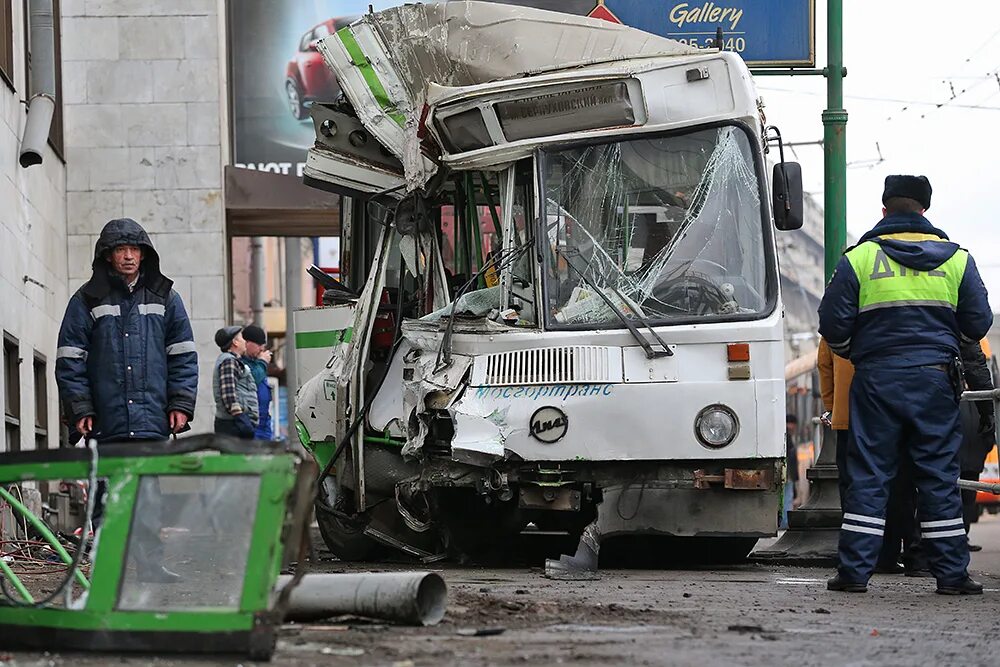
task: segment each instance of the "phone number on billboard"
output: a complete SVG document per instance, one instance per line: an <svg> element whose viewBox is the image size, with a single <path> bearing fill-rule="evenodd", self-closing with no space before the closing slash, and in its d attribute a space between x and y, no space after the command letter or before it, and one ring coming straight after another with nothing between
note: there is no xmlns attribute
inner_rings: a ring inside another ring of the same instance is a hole
<svg viewBox="0 0 1000 667"><path fill-rule="evenodd" d="M716 48L715 37L706 36L704 37L692 37L672 38L681 43L703 49ZM724 50L731 51L738 53L743 53L746 48L746 39L742 37L723 37L723 44Z"/></svg>

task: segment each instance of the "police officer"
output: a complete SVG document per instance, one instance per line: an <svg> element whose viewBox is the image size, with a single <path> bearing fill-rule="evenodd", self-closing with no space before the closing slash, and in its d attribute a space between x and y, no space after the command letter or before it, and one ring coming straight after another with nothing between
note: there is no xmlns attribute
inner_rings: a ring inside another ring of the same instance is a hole
<svg viewBox="0 0 1000 667"><path fill-rule="evenodd" d="M960 368L957 361L960 339L981 340L993 322L986 291L972 257L922 216L931 201L931 186L926 176L887 176L883 196L883 219L841 258L820 306L820 332L835 354L851 359L856 369L849 400L851 415L846 466L849 477L840 536L838 574L827 582L829 590L865 592L883 540L888 492L903 455L909 458L917 488L921 536L939 594L981 594L983 587L968 576L969 551L963 524L961 500L958 485L961 435L959 419Z"/></svg>

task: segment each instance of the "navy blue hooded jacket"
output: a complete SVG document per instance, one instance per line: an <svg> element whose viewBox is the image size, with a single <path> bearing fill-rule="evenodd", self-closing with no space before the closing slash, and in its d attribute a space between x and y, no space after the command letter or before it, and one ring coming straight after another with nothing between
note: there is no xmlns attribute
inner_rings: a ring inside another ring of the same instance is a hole
<svg viewBox="0 0 1000 667"><path fill-rule="evenodd" d="M72 426L83 417L94 416L93 435L99 442L134 439L167 439L170 434L168 412L179 411L193 418L197 393L198 371L197 354L189 320L180 297L172 288L173 282L160 273L159 258L146 233L138 223L128 218L109 221L96 242L92 277L70 299L59 333L56 366L56 378L64 409ZM144 250L138 282L132 293L107 260L109 252L118 245L135 245Z"/></svg>
<svg viewBox="0 0 1000 667"><path fill-rule="evenodd" d="M960 338L977 341L984 337L991 326L993 318L986 291L973 259L970 254L958 290L958 303L954 309L946 306L918 304L859 312L859 279L847 256L840 260L819 307L820 332L835 353L848 358L860 369L869 364L898 368L947 363L959 355ZM874 241L889 258L905 267L924 272L938 268L959 250L959 246L948 241L948 237L918 213L895 213L887 216L860 239L859 243ZM902 233L932 234L940 240L909 241L882 237Z"/></svg>

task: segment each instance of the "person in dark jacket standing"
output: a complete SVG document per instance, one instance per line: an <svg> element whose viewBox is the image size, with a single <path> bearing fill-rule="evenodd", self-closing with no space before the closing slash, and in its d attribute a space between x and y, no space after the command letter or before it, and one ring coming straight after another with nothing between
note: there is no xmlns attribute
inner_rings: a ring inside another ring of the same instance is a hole
<svg viewBox="0 0 1000 667"><path fill-rule="evenodd" d="M960 450L960 479L978 481L984 466L986 458L995 443L995 422L993 403L989 401L966 402L961 403L962 444ZM974 391L992 390L994 386L993 379L983 347L976 341L963 341L961 345L965 377L968 389ZM962 490L964 528L968 535L972 523L978 519L975 491ZM974 546L970 543L970 550L981 550L981 546Z"/></svg>
<svg viewBox="0 0 1000 667"><path fill-rule="evenodd" d="M272 391L268 381L267 369L271 359L271 352L267 347L267 334L261 327L254 325L249 325L244 328L242 333L246 346L246 352L243 360L251 370L257 390L258 411L259 415L253 438L260 440L273 440L273 430L270 412L270 406L272 399Z"/></svg>
<svg viewBox="0 0 1000 667"><path fill-rule="evenodd" d="M161 273L159 257L144 229L132 219L124 218L107 222L95 246L92 277L71 297L59 331L55 378L70 422L80 434L102 442L167 439L171 435L188 429L195 412L198 378L198 360L190 323L180 296L172 288L172 281Z"/></svg>
<svg viewBox="0 0 1000 667"><path fill-rule="evenodd" d="M215 335L215 341L221 352L215 363L213 378L213 390L216 407L215 426L215 433L230 435L245 439L253 439L258 419L257 389L250 369L243 360L247 345L242 335L242 327L230 326L219 329Z"/></svg>
<svg viewBox="0 0 1000 667"><path fill-rule="evenodd" d="M829 590L865 592L883 540L889 487L898 469L901 454L910 461L918 491L921 539L939 594L982 594L982 586L968 576L969 553L958 486L960 445L959 404L961 373L958 360L960 339L980 340L993 322L986 290L972 257L922 216L931 201L931 185L924 176L888 176L885 183L883 219L847 252L838 264L820 306L820 332L836 355L850 358L856 369L850 392L847 469L849 478L840 535L838 574L827 582Z"/></svg>
<svg viewBox="0 0 1000 667"><path fill-rule="evenodd" d="M161 273L159 257L143 227L130 218L108 221L96 243L92 277L71 297L59 332L55 377L67 417L76 431L101 443L128 441L161 440L188 429L195 412L198 377L198 361L191 326L180 296L172 288L172 281ZM134 524L137 548L133 555L139 580L150 583L174 583L182 577L163 566L163 545L160 539L159 493L157 485L141 485L137 504L145 509ZM96 492L95 526L100 523L104 488L100 482Z"/></svg>

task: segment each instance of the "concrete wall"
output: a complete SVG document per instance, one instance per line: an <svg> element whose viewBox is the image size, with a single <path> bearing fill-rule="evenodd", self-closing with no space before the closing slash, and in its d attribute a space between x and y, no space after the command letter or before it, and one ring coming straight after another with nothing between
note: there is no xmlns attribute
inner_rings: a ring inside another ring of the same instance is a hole
<svg viewBox="0 0 1000 667"><path fill-rule="evenodd" d="M107 220L123 216L137 219L150 234L161 258L164 273L173 279L191 317L200 358L201 374L195 432L212 430L211 369L218 352L212 341L215 330L223 325L227 307L225 230L222 184L224 153L224 66L220 36L219 0L63 0L63 68L66 129L69 278L74 289L89 277L95 239Z"/></svg>
<svg viewBox="0 0 1000 667"><path fill-rule="evenodd" d="M58 406L54 375L57 332L67 297L66 244L65 171L63 163L49 146L45 151L42 164L25 169L18 165L19 143L26 115L24 106L19 102L25 96L24 21L22 2L13 2L14 58L13 89L5 82L0 81L0 306L0 328L19 340L20 416L20 448L34 448L35 394L32 360L36 352L45 356L47 364L47 409L49 429L48 444L55 447L58 440ZM4 398L4 386L0 381L0 404ZM0 438L0 451L5 450L5 442Z"/></svg>

